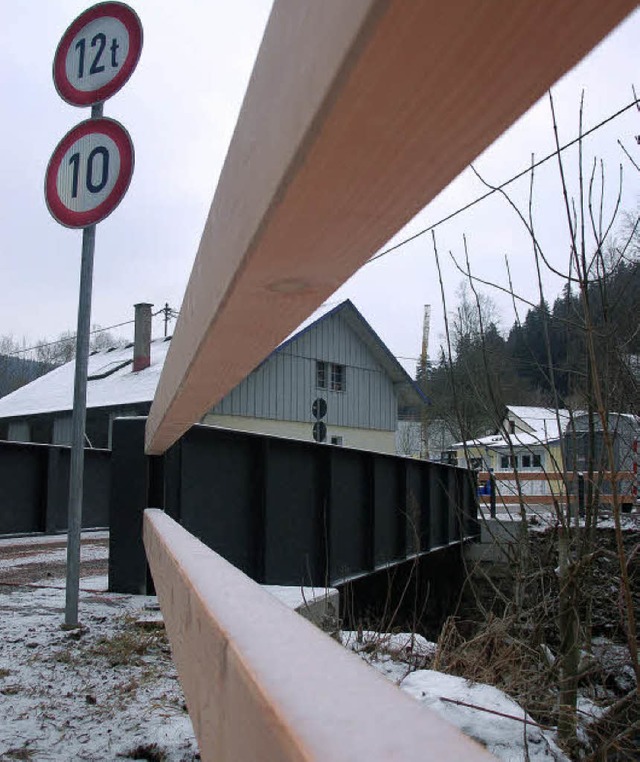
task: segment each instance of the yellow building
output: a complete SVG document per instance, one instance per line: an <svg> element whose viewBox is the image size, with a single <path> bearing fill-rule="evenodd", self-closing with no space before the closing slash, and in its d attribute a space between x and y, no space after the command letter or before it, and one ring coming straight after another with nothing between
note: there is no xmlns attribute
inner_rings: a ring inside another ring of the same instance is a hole
<svg viewBox="0 0 640 762"><path fill-rule="evenodd" d="M509 506L550 507L555 504L565 506L569 497L578 495L577 477L587 471L591 459L595 472L594 484L597 488L600 503L611 503L611 479L616 480L623 509L630 510L637 498L638 442L640 419L632 414L609 413L607 425L613 448L614 462L610 464L604 447L602 427L598 418L594 422L593 441L589 444L588 413L539 407L508 406L498 434L453 444L449 453L449 461L477 470L480 489L480 499L485 504L489 502L488 482L492 473L495 480L497 506L507 510Z"/></svg>
<svg viewBox="0 0 640 762"><path fill-rule="evenodd" d="M529 506L551 506L556 500L564 504L566 492L562 475L566 471L562 458L562 436L571 418L568 411L537 407L507 406L507 412L500 428L500 433L452 445L457 464L478 470L478 482L481 487L487 483L492 472L495 479L498 507L518 506L521 502ZM483 495L481 490L480 500L487 504L489 495Z"/></svg>

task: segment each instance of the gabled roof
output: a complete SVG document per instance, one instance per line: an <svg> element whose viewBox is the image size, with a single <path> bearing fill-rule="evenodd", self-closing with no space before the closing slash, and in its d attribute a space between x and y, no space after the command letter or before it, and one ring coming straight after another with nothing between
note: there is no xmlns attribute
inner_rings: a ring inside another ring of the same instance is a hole
<svg viewBox="0 0 640 762"><path fill-rule="evenodd" d="M569 411L563 409L523 406L514 406L508 405L506 419L513 420L516 426L516 432L505 437L500 433L457 443L451 446L452 448L471 447L486 447L490 449L497 449L515 446L530 447L559 441L571 418Z"/></svg>
<svg viewBox="0 0 640 762"><path fill-rule="evenodd" d="M89 355L88 376L101 376L112 368L116 369L101 378L95 378L87 382L87 409L128 405L152 401L169 345L164 339L157 339L151 342L151 365L142 371L132 372L133 346L103 350ZM75 368L75 361L71 361L0 399L0 419L30 416L38 414L71 411L73 404L73 391Z"/></svg>
<svg viewBox="0 0 640 762"><path fill-rule="evenodd" d="M170 343L169 339L156 339L151 342L151 365L144 370L132 372L133 345L103 350L92 354L89 358L87 393L87 409L124 406L152 402ZM418 406L427 400L418 387L349 299L332 308L314 313L298 330L275 349L265 362L313 327L332 315L339 314L366 344L374 356L396 385L404 405ZM75 361L71 361L0 399L0 419L17 418L40 414L71 411L73 404L73 390Z"/></svg>
<svg viewBox="0 0 640 762"><path fill-rule="evenodd" d="M541 407L521 406L509 406L507 408L507 418L516 418L524 424L523 430L535 437L537 441L548 442L558 440L570 421L571 415L568 410Z"/></svg>
<svg viewBox="0 0 640 762"><path fill-rule="evenodd" d="M414 407L419 407L430 402L418 385L414 381L360 312L350 300L346 299L332 308L322 308L311 315L296 332L283 341L272 354L277 354L314 327L335 315L339 315L368 348L376 360L392 380L400 395L402 404Z"/></svg>

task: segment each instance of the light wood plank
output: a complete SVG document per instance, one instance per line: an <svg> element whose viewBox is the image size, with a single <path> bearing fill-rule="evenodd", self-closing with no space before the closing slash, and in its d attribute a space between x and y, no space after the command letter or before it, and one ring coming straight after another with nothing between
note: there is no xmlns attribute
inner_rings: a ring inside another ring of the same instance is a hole
<svg viewBox="0 0 640 762"><path fill-rule="evenodd" d="M248 760L295 762L316 760L325 762L380 761L462 760L482 762L494 759L488 752L400 690L305 619L289 609L159 510L146 510L144 518L144 541L172 650L203 760L218 762Z"/></svg>
<svg viewBox="0 0 640 762"><path fill-rule="evenodd" d="M147 451L160 454L240 381L302 321L546 91L637 5L631 0L357 0L276 0L208 217L170 349L147 424Z"/></svg>

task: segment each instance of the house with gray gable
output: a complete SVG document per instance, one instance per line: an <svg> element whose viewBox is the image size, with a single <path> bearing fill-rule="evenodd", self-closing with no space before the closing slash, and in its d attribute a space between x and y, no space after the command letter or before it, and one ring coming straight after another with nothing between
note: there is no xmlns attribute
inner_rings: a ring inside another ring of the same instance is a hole
<svg viewBox="0 0 640 762"><path fill-rule="evenodd" d="M203 417L202 424L395 454L399 420L420 420L420 412L426 401L425 396L351 301L347 300L313 315ZM136 305L136 338L132 344L95 352L89 357L86 439L87 447L110 448L112 420L119 416L148 415L170 343L170 337L151 340L151 304ZM70 444L74 365L73 360L0 399L0 439L59 444Z"/></svg>

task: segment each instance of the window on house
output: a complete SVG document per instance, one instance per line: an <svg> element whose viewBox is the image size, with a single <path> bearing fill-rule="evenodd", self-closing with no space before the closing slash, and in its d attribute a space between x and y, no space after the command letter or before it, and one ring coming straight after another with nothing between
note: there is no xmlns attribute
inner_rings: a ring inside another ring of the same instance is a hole
<svg viewBox="0 0 640 762"><path fill-rule="evenodd" d="M332 391L344 392L346 389L346 370L345 365L316 360L316 387L319 389L325 389L329 388Z"/></svg>
<svg viewBox="0 0 640 762"><path fill-rule="evenodd" d="M518 462L517 464L518 459L517 456L510 456L502 455L500 460L501 464L501 468L504 470L517 468Z"/></svg>
<svg viewBox="0 0 640 762"><path fill-rule="evenodd" d="M522 464L522 468L530 468L531 466L531 455L525 454L524 455L523 453L521 462Z"/></svg>
<svg viewBox="0 0 640 762"><path fill-rule="evenodd" d="M534 454L533 457L533 467L536 468L542 468L542 456L539 454Z"/></svg>
<svg viewBox="0 0 640 762"><path fill-rule="evenodd" d="M473 457L469 459L469 465L472 470L482 470L483 466L483 462L481 457Z"/></svg>
<svg viewBox="0 0 640 762"><path fill-rule="evenodd" d="M509 421L509 431L511 435L515 434L515 422L513 421Z"/></svg>
<svg viewBox="0 0 640 762"><path fill-rule="evenodd" d="M342 446L343 444L343 437L341 436L337 436L333 436L332 435L330 440L332 445Z"/></svg>
<svg viewBox="0 0 640 762"><path fill-rule="evenodd" d="M441 462L450 465L457 466L457 453L454 449L449 451L443 451L440 458Z"/></svg>
<svg viewBox="0 0 640 762"><path fill-rule="evenodd" d="M346 382L345 369L344 365L331 363L331 385L330 387L332 391L339 391L341 392L345 391Z"/></svg>
<svg viewBox="0 0 640 762"><path fill-rule="evenodd" d="M323 361L316 361L316 387L320 389L327 389L327 363Z"/></svg>

